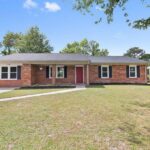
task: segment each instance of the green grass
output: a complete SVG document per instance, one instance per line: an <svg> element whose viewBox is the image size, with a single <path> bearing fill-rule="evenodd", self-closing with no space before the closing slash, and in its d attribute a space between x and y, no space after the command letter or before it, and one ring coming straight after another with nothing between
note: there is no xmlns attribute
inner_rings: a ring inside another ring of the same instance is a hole
<svg viewBox="0 0 150 150"><path fill-rule="evenodd" d="M0 102L0 149L27 150L113 150L111 149L120 150L148 150L150 146L150 86L132 86L127 85L123 86L114 85L112 86L100 86L88 88L87 90L57 95L52 95L40 97L32 98L25 100L6 102Z"/></svg>
<svg viewBox="0 0 150 150"><path fill-rule="evenodd" d="M61 90L63 89L15 89L17 90L7 91L9 92L0 93L0 99L5 98L13 97L20 96L30 95L44 93L56 91Z"/></svg>

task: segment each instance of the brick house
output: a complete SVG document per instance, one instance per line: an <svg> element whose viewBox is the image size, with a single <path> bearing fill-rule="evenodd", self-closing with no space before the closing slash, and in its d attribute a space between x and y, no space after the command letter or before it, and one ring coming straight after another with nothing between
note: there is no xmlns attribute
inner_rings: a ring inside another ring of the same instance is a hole
<svg viewBox="0 0 150 150"><path fill-rule="evenodd" d="M76 54L56 54L34 53L28 53L26 54L14 54L0 57L0 87L24 86L29 86L37 84L40 85L50 84L54 85L75 84L84 84L89 85L87 84L118 83L122 83L147 84L147 72L146 70L147 66L147 62L134 58L125 57L121 56L113 56L99 57L91 56Z"/></svg>

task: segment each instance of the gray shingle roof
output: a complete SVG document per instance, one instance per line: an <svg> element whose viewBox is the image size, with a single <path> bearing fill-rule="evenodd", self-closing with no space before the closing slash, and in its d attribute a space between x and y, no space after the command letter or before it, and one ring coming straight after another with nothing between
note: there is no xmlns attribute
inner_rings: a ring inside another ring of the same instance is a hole
<svg viewBox="0 0 150 150"><path fill-rule="evenodd" d="M111 64L116 63L121 63L119 64L124 63L146 63L148 62L135 58L134 58L123 56L99 56L101 57L90 56L91 63L113 63Z"/></svg>
<svg viewBox="0 0 150 150"><path fill-rule="evenodd" d="M87 57L86 55L74 54L68 54L52 53L53 54L47 53L18 53L16 54L8 55L0 57L0 61L88 61Z"/></svg>
<svg viewBox="0 0 150 150"><path fill-rule="evenodd" d="M69 62L73 61L74 62L88 62L96 64L98 63L103 64L111 63L114 64L120 63L125 64L129 63L142 64L147 64L147 62L142 60L136 59L138 58L133 58L121 56L99 56L101 57L95 56L90 56L78 54L67 54L51 53L53 54L47 53L22 53L18 54L14 54L5 56L1 56L0 59L0 63L5 62L9 63L10 62L46 62L50 61L55 62L55 61L57 62L62 61Z"/></svg>

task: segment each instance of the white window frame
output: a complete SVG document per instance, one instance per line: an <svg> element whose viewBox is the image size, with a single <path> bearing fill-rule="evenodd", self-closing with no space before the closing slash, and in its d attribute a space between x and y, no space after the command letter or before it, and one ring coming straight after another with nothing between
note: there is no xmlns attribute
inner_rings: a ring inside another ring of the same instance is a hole
<svg viewBox="0 0 150 150"><path fill-rule="evenodd" d="M101 78L109 78L109 65L102 65L101 68ZM103 77L103 69L104 67L107 68L107 77Z"/></svg>
<svg viewBox="0 0 150 150"><path fill-rule="evenodd" d="M65 71L64 73L65 69L64 71L64 65L57 65L56 68L56 78L61 79L65 78L64 77ZM58 69L59 67L63 67L63 77L58 77Z"/></svg>
<svg viewBox="0 0 150 150"><path fill-rule="evenodd" d="M1 65L0 68L0 80L17 80L18 73L17 66L15 65ZM7 79L3 79L1 75L2 75L2 67L7 67L8 69L8 78ZM10 79L10 72L11 74L10 69L12 67L16 67L16 78L12 79L11 77Z"/></svg>
<svg viewBox="0 0 150 150"><path fill-rule="evenodd" d="M52 78L51 73L52 75L51 71L52 67L53 66L49 65L49 78Z"/></svg>
<svg viewBox="0 0 150 150"><path fill-rule="evenodd" d="M135 65L129 65L129 78L137 78L137 66ZM135 68L135 76L133 77L130 76L130 68L133 67Z"/></svg>

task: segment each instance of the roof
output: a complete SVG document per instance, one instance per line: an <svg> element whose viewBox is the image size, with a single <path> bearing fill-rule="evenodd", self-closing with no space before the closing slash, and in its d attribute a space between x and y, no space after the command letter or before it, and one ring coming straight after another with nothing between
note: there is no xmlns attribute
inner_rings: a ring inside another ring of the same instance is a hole
<svg viewBox="0 0 150 150"><path fill-rule="evenodd" d="M83 62L96 64L100 63L101 64L109 64L107 63L115 64L119 64L117 63L124 64L147 64L147 62L142 60L140 60L136 58L132 58L124 56L91 56L80 54L69 54L51 53L18 53L14 54L3 56L0 57L0 63L4 63L5 62L9 63L18 62L23 63L28 62L32 63L37 62L41 63L44 62Z"/></svg>
<svg viewBox="0 0 150 150"><path fill-rule="evenodd" d="M91 63L107 63L105 64L110 63L119 63L120 64L129 63L134 64L132 63L139 64L144 64L142 63L146 64L145 63L147 64L147 62L139 59L137 58L133 58L125 56L98 56L100 57L96 56L90 56Z"/></svg>

